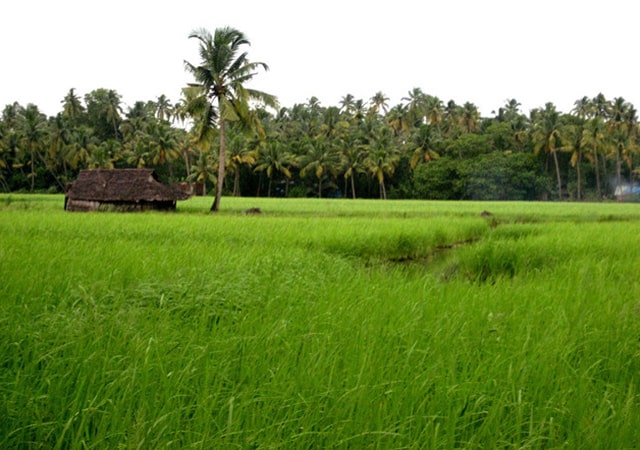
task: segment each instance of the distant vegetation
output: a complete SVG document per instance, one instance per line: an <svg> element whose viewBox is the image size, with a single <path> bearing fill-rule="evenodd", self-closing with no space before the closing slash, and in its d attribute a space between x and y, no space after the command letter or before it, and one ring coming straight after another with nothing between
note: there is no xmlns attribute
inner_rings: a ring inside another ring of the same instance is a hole
<svg viewBox="0 0 640 450"><path fill-rule="evenodd" d="M0 440L0 448L533 448L636 448L640 443L640 310L637 251L640 246L639 211L630 204L394 201L224 198L225 207L214 223L203 213L210 200L197 198L179 204L178 213L108 214L63 212L63 196L0 195ZM254 205L263 209L260 215L241 214Z"/></svg>
<svg viewBox="0 0 640 450"><path fill-rule="evenodd" d="M200 47L201 61L185 63L194 80L175 105L164 95L125 107L116 90L100 88L83 95L72 89L61 99L61 112L50 118L42 114L36 105L9 104L4 107L0 122L0 189L9 192L61 192L82 168L154 167L165 181L199 182L203 191L216 193L213 210L217 210L221 194L241 196L510 200L552 199L599 200L630 191L638 174L639 150L638 115L634 106L622 98L607 99L601 94L576 100L574 109L566 114L557 110L552 102L524 113L516 99L510 99L490 117L481 117L475 104L445 101L415 86L399 104L391 106L383 92L374 93L370 99L358 99L347 93L337 105L321 105L315 96L303 104L278 106L273 96L243 86L266 64L250 62L243 52L248 41L239 31L226 28L211 34L204 30L195 31L191 36Z"/></svg>

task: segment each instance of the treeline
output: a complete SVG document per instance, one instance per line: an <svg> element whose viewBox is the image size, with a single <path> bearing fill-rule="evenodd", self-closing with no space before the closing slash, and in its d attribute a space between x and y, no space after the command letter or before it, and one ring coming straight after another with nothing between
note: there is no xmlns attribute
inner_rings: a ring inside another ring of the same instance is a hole
<svg viewBox="0 0 640 450"><path fill-rule="evenodd" d="M638 115L633 105L621 98L607 100L602 94L577 100L571 113L562 113L550 102L525 114L516 100L510 100L491 117L482 117L473 103L444 102L415 88L398 104L392 107L382 92L366 101L346 94L337 106L324 106L316 99L277 110L255 107L263 129L250 132L231 121L227 133L225 192L229 195L258 196L511 200L541 200L548 199L597 200L631 192L640 154ZM97 89L81 97L72 88L61 101L61 111L52 118L41 113L36 105L9 104L4 107L0 123L0 187L3 191L62 192L83 168L153 167L164 181L185 181L195 183L208 193L216 183L218 142L213 135L206 145L195 139L200 123L189 118L182 102L174 105L163 95L152 101L138 101L125 110L120 96L115 90Z"/></svg>

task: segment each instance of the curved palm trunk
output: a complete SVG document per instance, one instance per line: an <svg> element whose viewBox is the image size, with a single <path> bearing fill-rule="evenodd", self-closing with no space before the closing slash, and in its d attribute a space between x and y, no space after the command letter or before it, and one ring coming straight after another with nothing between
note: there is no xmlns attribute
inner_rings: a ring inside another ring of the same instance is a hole
<svg viewBox="0 0 640 450"><path fill-rule="evenodd" d="M216 212L219 210L219 206L221 198L224 181L225 173L226 151L225 144L226 138L225 140L226 133L225 126L225 122L222 120L220 120L220 146L219 157L218 178L216 186L216 192L214 201L211 208L210 212Z"/></svg>

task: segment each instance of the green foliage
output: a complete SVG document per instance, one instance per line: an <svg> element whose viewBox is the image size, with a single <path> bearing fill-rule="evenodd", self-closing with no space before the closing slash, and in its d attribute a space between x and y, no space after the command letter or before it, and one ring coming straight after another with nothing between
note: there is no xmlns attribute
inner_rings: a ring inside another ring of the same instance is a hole
<svg viewBox="0 0 640 450"><path fill-rule="evenodd" d="M419 199L446 200L460 199L464 197L464 184L459 161L449 157L442 157L442 158L417 166L413 175L413 183L415 195Z"/></svg>
<svg viewBox="0 0 640 450"><path fill-rule="evenodd" d="M464 169L465 188L466 198L477 200L538 200L548 188L548 178L542 173L535 157L530 154L493 152L469 162Z"/></svg>
<svg viewBox="0 0 640 450"><path fill-rule="evenodd" d="M323 106L315 96L306 102L278 109L274 96L243 86L266 64L250 62L244 49L248 43L245 34L232 28L221 28L212 33L198 29L190 36L197 40L200 51L198 64L185 63L185 68L193 74L194 84L185 88L174 106L164 94L154 100L136 101L125 113L118 92L100 87L80 97L72 87L63 98L59 115L47 118L33 105L6 104L0 122L0 189L6 192L63 190L81 169L103 167L151 167L166 181L205 180L215 188L214 211L224 191L239 195L308 196L365 198L478 199L521 199L596 200L611 199L637 178L640 143L637 110L621 97L609 101L602 95L579 98L573 111L561 114L551 102L524 115L517 100L511 99L492 117L481 117L477 107L468 101L459 105L414 88L396 106L388 105L388 98L379 90L367 101L346 94L338 106Z"/></svg>

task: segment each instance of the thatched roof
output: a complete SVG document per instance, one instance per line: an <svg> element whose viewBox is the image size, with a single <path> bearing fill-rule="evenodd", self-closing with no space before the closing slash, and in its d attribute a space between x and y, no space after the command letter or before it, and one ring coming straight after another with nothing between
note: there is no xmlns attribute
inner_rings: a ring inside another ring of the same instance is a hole
<svg viewBox="0 0 640 450"><path fill-rule="evenodd" d="M160 183L152 169L97 169L93 170L81 170L76 180L71 185L67 193L67 198L71 200L87 200L105 202L161 202L181 200L186 200L190 196L179 189Z"/></svg>

